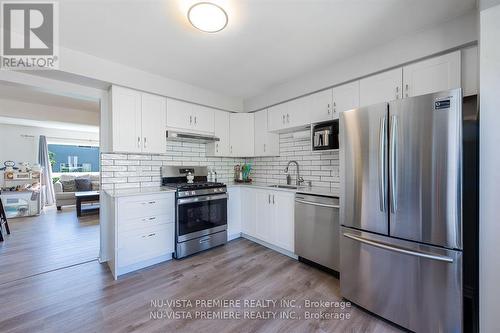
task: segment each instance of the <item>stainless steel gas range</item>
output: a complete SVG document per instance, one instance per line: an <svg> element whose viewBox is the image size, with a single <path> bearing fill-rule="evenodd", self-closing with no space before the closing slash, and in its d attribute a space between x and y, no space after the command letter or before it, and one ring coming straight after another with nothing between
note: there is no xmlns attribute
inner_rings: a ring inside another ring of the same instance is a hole
<svg viewBox="0 0 500 333"><path fill-rule="evenodd" d="M163 186L176 188L176 218L175 239L176 243L175 258L179 259L204 250L225 244L227 240L227 193L225 184L216 182L207 182L208 171L206 167L164 166L161 169Z"/></svg>

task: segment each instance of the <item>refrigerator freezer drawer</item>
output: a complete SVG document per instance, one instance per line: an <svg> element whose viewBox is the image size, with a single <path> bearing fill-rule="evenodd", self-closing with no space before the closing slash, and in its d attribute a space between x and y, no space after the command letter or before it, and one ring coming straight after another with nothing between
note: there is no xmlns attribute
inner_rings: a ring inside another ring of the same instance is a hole
<svg viewBox="0 0 500 333"><path fill-rule="evenodd" d="M416 332L462 332L462 252L444 249L391 238L342 227L341 234L341 295L356 304L399 325Z"/></svg>

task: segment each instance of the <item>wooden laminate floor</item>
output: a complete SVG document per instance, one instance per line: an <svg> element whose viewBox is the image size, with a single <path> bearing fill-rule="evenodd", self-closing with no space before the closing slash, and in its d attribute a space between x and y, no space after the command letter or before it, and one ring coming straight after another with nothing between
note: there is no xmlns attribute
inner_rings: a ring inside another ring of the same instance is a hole
<svg viewBox="0 0 500 333"><path fill-rule="evenodd" d="M179 261L174 260L126 275L114 281L106 265L91 262L3 284L0 289L0 332L258 332L401 332L398 328L355 307L343 310L327 308L309 309L313 313L324 312L349 314L350 319L270 319L259 319L243 318L244 314L265 312L305 314L304 304L308 300L340 301L339 282L335 277L244 239L238 239L223 246ZM195 301L212 299L241 301L240 308L234 303L229 307L203 307ZM205 317L210 313L242 314L242 319L198 319L204 312ZM295 300L297 307L265 307L265 300L275 300L279 303L281 299ZM245 307L245 300L258 300L262 302L255 308ZM178 315L177 319L167 319L168 313ZM161 313L165 314L162 319L153 319ZM162 300L152 306L152 300ZM175 300L180 304L167 304ZM185 313L191 313L191 318Z"/></svg>
<svg viewBox="0 0 500 333"><path fill-rule="evenodd" d="M0 243L0 285L7 282L56 269L96 259L99 253L99 214L84 216L80 218L76 217L75 207L63 207L63 211L57 211L55 207L47 207L41 215L32 217L17 218L9 219L11 235L5 235L5 241Z"/></svg>

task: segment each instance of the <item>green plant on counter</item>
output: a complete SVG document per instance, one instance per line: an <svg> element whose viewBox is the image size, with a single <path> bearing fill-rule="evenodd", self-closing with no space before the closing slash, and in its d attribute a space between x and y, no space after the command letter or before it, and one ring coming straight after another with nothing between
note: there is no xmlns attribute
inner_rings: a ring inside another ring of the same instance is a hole
<svg viewBox="0 0 500 333"><path fill-rule="evenodd" d="M60 177L53 177L52 180L54 184L60 180Z"/></svg>

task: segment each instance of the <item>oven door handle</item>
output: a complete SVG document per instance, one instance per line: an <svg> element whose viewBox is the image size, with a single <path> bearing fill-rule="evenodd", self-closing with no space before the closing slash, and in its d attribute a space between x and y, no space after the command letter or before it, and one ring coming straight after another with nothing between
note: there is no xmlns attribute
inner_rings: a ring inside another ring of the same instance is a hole
<svg viewBox="0 0 500 333"><path fill-rule="evenodd" d="M229 198L227 194L219 194L215 195L209 195L201 196L186 198L178 199L176 204L180 205L192 203L209 201L216 200L225 199Z"/></svg>

